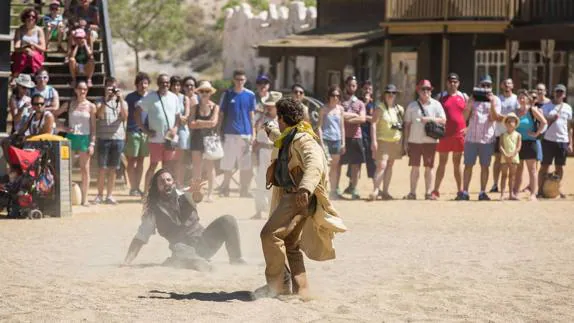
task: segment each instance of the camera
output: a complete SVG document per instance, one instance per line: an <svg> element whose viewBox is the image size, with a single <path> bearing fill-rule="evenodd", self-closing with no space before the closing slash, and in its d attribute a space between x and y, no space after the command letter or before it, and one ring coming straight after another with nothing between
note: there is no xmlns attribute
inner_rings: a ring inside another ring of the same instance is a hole
<svg viewBox="0 0 574 323"><path fill-rule="evenodd" d="M120 89L114 86L115 87L111 87L111 86L107 88L107 90L112 92L114 94L118 94L120 91Z"/></svg>
<svg viewBox="0 0 574 323"><path fill-rule="evenodd" d="M396 123L391 125L391 129L396 130L402 131L403 129L403 125L400 123Z"/></svg>
<svg viewBox="0 0 574 323"><path fill-rule="evenodd" d="M493 93L492 92L492 90L478 87L475 87L473 90L473 97L475 101L480 102L490 102L489 94Z"/></svg>

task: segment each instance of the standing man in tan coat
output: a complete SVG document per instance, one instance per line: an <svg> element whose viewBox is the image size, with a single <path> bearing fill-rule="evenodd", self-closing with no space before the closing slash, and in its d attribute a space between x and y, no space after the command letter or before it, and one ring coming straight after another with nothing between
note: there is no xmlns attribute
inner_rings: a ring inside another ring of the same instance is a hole
<svg viewBox="0 0 574 323"><path fill-rule="evenodd" d="M255 291L256 297L275 297L282 294L290 294L289 281L284 279L290 273L293 292L303 297L308 297L308 285L301 249L313 260L326 260L335 258L332 240L334 232L342 232L346 229L337 216L328 199L327 184L327 164L324 155L310 124L304 121L304 111L302 105L292 98L283 98L276 103L279 130L267 124L266 130L275 147L272 158L273 161L267 172L268 187L273 186L271 206L271 216L260 233L266 266L265 272L267 285Z"/></svg>

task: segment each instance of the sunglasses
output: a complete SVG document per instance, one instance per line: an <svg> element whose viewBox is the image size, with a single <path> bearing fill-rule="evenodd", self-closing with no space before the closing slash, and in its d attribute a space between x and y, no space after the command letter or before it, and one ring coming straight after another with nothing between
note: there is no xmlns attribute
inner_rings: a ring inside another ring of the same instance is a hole
<svg viewBox="0 0 574 323"><path fill-rule="evenodd" d="M556 90L555 93L560 94L566 93L562 90Z"/></svg>
<svg viewBox="0 0 574 323"><path fill-rule="evenodd" d="M59 6L50 6L50 10L58 10L59 8Z"/></svg>
<svg viewBox="0 0 574 323"><path fill-rule="evenodd" d="M389 91L385 92L385 94L395 95L398 93L396 92Z"/></svg>
<svg viewBox="0 0 574 323"><path fill-rule="evenodd" d="M454 84L459 83L459 80L448 80L449 83Z"/></svg>
<svg viewBox="0 0 574 323"><path fill-rule="evenodd" d="M212 92L208 90L202 90L197 92L200 94L209 94Z"/></svg>
<svg viewBox="0 0 574 323"><path fill-rule="evenodd" d="M31 106L44 106L45 104L45 102L36 102L31 104L33 105Z"/></svg>

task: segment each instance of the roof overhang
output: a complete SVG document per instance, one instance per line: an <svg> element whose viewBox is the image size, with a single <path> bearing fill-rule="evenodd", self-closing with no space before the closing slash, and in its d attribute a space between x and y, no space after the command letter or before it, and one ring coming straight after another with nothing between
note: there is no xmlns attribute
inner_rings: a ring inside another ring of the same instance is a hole
<svg viewBox="0 0 574 323"><path fill-rule="evenodd" d="M465 33L502 33L508 28L510 21L469 21L465 20L457 21L443 21L407 21L385 22L380 23L380 27L387 29L389 35L401 35L405 34L410 35L414 34Z"/></svg>
<svg viewBox="0 0 574 323"><path fill-rule="evenodd" d="M294 34L281 38L268 41L260 44L256 46L259 56L269 57L276 56L329 56L348 55L355 49L365 47L371 44L379 42L384 38L385 34L381 28L375 24L367 25L331 25L317 28L298 34Z"/></svg>
<svg viewBox="0 0 574 323"><path fill-rule="evenodd" d="M563 24L544 24L524 26L516 26L505 30L505 33L510 40L521 41L538 41L542 39L552 39L560 41L574 41L574 24Z"/></svg>

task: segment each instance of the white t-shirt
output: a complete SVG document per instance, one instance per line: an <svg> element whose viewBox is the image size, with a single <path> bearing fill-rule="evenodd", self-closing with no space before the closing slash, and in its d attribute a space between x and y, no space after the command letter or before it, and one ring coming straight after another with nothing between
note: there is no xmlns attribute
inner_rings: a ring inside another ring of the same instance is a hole
<svg viewBox="0 0 574 323"><path fill-rule="evenodd" d="M152 91L139 102L137 103L148 116L149 128L156 132L155 136L149 138L149 143L161 143L165 142L165 136L170 126L172 129L175 125L176 117L180 112L182 110L180 101L177 95L168 91L166 95L161 96L161 103L157 91ZM164 115L163 107L166 110ZM166 114L168 119L166 120Z"/></svg>
<svg viewBox="0 0 574 323"><path fill-rule="evenodd" d="M417 101L413 101L407 106L404 121L411 124L408 141L410 143L420 144L429 143L437 143L439 140L427 136L424 128L424 124L421 119L424 117ZM431 98L427 103L422 105L425 111L425 115L429 117L446 119L444 110L439 101Z"/></svg>
<svg viewBox="0 0 574 323"><path fill-rule="evenodd" d="M513 94L509 97L507 97L502 94L498 96L501 102L501 109L500 114L505 116L512 112L516 112L518 106L517 95ZM498 137L506 132L506 128L503 122L497 122L495 132L495 136Z"/></svg>
<svg viewBox="0 0 574 323"><path fill-rule="evenodd" d="M554 142L567 143L569 142L568 131L568 123L572 121L573 116L573 112L572 108L569 104L565 103L555 105L551 102L544 105L542 109L544 116L551 119L556 116L558 117L547 129L544 136L544 139Z"/></svg>

